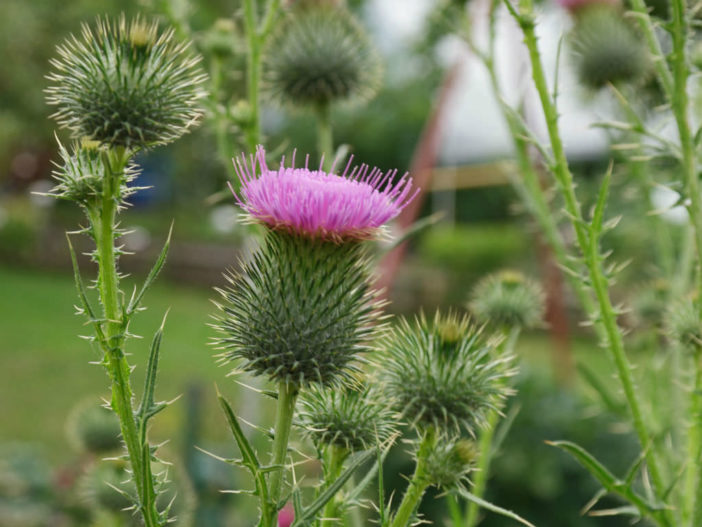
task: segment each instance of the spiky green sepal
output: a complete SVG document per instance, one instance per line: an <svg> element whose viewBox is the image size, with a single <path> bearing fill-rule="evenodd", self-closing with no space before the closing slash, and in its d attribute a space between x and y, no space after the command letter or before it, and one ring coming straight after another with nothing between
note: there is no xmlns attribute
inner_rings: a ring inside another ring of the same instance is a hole
<svg viewBox="0 0 702 527"><path fill-rule="evenodd" d="M643 78L649 69L650 63L644 43L631 25L615 10L603 8L587 10L579 20L572 36L572 46L581 82L594 89L599 89L610 83L634 82Z"/></svg>
<svg viewBox="0 0 702 527"><path fill-rule="evenodd" d="M243 370L265 376L274 381L283 381L299 386L311 384L334 385L349 380L358 369L355 364L360 353L369 349L370 341L379 328L382 317L376 295L369 282L370 272L366 249L361 242L333 243L280 231L268 231L259 249L239 274L229 274L230 286L220 291L224 301L220 306L221 312L216 325L223 335L218 341L224 351L222 358L227 361L237 361Z"/></svg>
<svg viewBox="0 0 702 527"><path fill-rule="evenodd" d="M379 392L367 386L360 389L347 388L339 389L312 387L301 395L298 408L298 420L302 433L311 439L318 448L333 446L339 447L349 452L365 450L375 445L383 444L392 436L396 429L396 415L387 401L381 400Z"/></svg>
<svg viewBox="0 0 702 527"><path fill-rule="evenodd" d="M512 393L506 380L515 373L511 367L512 357L498 352L499 339L489 337L465 318L460 319L454 316L443 316L438 311L432 324L422 315L413 322L403 319L391 334L384 339L381 363L383 389L395 403L398 411L420 431L433 427L441 434L451 435L465 431L473 435L476 428L485 425L487 411L500 409L505 398Z"/></svg>
<svg viewBox="0 0 702 527"><path fill-rule="evenodd" d="M187 44L174 42L173 29L159 34L157 25L137 18L129 22L122 16L117 20L99 19L94 30L84 24L81 38L72 37L57 49L61 58L50 61L54 70L48 77L52 84L47 90L47 102L58 107L53 116L61 126L70 129L76 138L88 137L103 144L134 149L169 143L184 134L202 114L197 101L205 95L200 86L205 78L198 65L200 58L190 53Z"/></svg>
<svg viewBox="0 0 702 527"><path fill-rule="evenodd" d="M518 272L505 270L488 276L479 282L473 290L470 307L477 320L497 326L508 327L530 328L542 323L545 309L545 294L539 285Z"/></svg>
<svg viewBox="0 0 702 527"><path fill-rule="evenodd" d="M324 106L334 102L371 98L379 86L380 64L378 56L365 31L352 15L343 9L329 5L294 9L270 40L264 60L266 88L270 95L284 104L314 106Z"/></svg>
<svg viewBox="0 0 702 527"><path fill-rule="evenodd" d="M100 146L98 142L85 139L74 145L72 152L59 143L59 153L61 157L61 163L57 163L52 175L58 184L48 193L55 198L72 201L85 208L89 209L98 207L103 195L103 184L106 169L104 159L107 154L106 149ZM118 199L122 204L131 195L140 188L128 186L138 175L139 171L136 165L130 163L120 175Z"/></svg>

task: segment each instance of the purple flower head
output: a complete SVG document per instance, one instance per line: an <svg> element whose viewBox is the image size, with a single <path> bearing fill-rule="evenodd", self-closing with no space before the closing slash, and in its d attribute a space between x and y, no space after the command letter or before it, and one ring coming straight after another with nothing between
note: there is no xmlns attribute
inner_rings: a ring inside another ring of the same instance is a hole
<svg viewBox="0 0 702 527"><path fill-rule="evenodd" d="M305 168L295 168L294 156L290 167L284 167L284 157L277 171L267 168L264 149L259 146L255 155L248 160L244 155L233 163L241 184L240 195L234 194L241 207L248 212L253 219L275 229L287 230L301 235L339 242L352 239L370 239L383 225L397 216L416 194L417 190L412 193L412 180L406 174L395 182L396 170L384 173L376 168L371 169L366 165L357 166L350 170L350 160L341 176L321 169L311 171L305 162Z"/></svg>

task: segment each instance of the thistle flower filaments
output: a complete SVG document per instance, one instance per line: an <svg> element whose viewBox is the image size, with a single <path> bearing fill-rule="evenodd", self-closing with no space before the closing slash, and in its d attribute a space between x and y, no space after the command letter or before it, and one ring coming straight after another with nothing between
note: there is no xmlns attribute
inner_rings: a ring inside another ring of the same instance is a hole
<svg viewBox="0 0 702 527"><path fill-rule="evenodd" d="M700 322L699 309L696 302L689 298L676 301L669 309L664 320L664 324L666 332L671 339L682 347L682 349L688 352L698 354L702 349L702 323Z"/></svg>
<svg viewBox="0 0 702 527"><path fill-rule="evenodd" d="M134 149L169 143L183 135L202 114L197 102L204 94L200 87L205 78L198 66L199 58L188 52L188 44L175 43L172 30L159 34L156 24L136 18L129 22L123 16L116 20L99 19L94 30L84 24L81 38L72 37L57 49L61 58L50 61L54 70L47 78L53 83L47 90L47 102L58 107L53 116L61 126L70 129L77 138L88 137L103 144Z"/></svg>
<svg viewBox="0 0 702 527"><path fill-rule="evenodd" d="M239 202L253 220L267 226L267 232L261 247L239 275L230 275L231 286L220 292L224 298L218 325L224 336L219 341L224 350L224 360L239 360L244 370L298 386L315 383L328 385L347 378L354 369L353 362L359 352L366 351L381 319L376 294L370 285L370 269L365 247L361 242L378 234L382 224L397 215L410 199L411 180L405 177L395 184L392 180L393 172L384 175L364 168L352 171L349 177L308 170L281 167L277 172L267 168L264 151L259 149L250 167L244 162L238 164L237 171L242 184Z"/></svg>
<svg viewBox="0 0 702 527"><path fill-rule="evenodd" d="M302 433L311 438L317 447L336 446L348 452L360 451L385 442L391 437L396 428L396 416L387 403L381 400L377 391L367 387L357 390L347 388L340 390L313 387L302 394L299 403L298 418Z"/></svg>
<svg viewBox="0 0 702 527"><path fill-rule="evenodd" d="M540 324L543 319L545 307L545 296L540 286L527 278L519 272L506 270L486 277L477 284L472 293L469 307L478 321L504 327L532 328Z"/></svg>
<svg viewBox="0 0 702 527"><path fill-rule="evenodd" d="M510 366L511 356L499 355L497 349L498 339L488 337L464 317L444 316L437 312L432 324L422 315L412 323L404 318L391 334L383 339L382 371L383 389L395 403L397 410L420 431L433 428L439 433L457 434L463 430L474 435L476 427L484 425L488 410L499 410L503 400L513 391L507 387L506 378L514 374ZM451 332L444 331L444 327L451 327ZM455 328L461 328L461 333L457 334Z"/></svg>
<svg viewBox="0 0 702 527"><path fill-rule="evenodd" d="M594 89L599 89L610 83L633 82L645 76L649 66L649 60L644 44L630 24L616 11L609 9L593 9L586 10L579 20L572 37L572 45L581 81L586 85Z"/></svg>
<svg viewBox="0 0 702 527"><path fill-rule="evenodd" d="M328 5L294 9L288 19L284 21L268 43L264 64L264 78L269 95L282 103L297 106L324 106L336 102L370 98L379 86L380 64L377 54L365 32L349 12Z"/></svg>

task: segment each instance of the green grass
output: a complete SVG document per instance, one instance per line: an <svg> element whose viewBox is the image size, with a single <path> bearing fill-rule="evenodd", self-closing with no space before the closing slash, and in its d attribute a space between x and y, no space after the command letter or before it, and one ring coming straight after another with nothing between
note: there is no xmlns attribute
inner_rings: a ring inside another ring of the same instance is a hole
<svg viewBox="0 0 702 527"><path fill-rule="evenodd" d="M0 407L2 411L0 441L29 441L45 445L50 458L57 458L67 446L65 427L66 417L77 402L85 398L109 397L108 377L101 366L88 364L99 359L98 352L91 348L91 344L76 335L90 335L90 329L81 317L75 315L76 292L71 276L0 267ZM180 395L191 383L202 383L205 389L207 414L205 420L208 430L219 430L224 438L224 428L215 403L214 382L218 382L224 393L233 394L235 385L225 377L227 370L216 365L208 339L215 334L207 325L214 308L209 300L215 293L161 282L146 294L145 304L149 308L136 316L131 331L145 338L128 340L127 351L131 354L130 362L137 366L133 376L133 385L139 395L150 341L166 310L170 309L163 341L157 396L161 399L170 399ZM158 440L177 435L183 421L184 403L178 402L156 418L153 436Z"/></svg>

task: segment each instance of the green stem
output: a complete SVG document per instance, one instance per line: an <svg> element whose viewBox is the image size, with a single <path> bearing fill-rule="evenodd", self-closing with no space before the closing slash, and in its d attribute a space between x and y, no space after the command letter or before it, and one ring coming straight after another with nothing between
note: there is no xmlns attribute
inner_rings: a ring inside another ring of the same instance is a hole
<svg viewBox="0 0 702 527"><path fill-rule="evenodd" d="M269 483L269 498L273 506L274 513L272 519L271 527L276 527L284 473L289 439L298 391L296 386L283 381L279 383L273 446L271 464L277 468L271 472Z"/></svg>
<svg viewBox="0 0 702 527"><path fill-rule="evenodd" d="M696 501L700 499L698 483L699 473L692 468L699 466L700 446L702 439L702 368L700 364L701 358L697 356L696 366L695 384L690 395L689 422L687 441L687 453L684 491L685 497L682 513L683 524L692 527L698 525L702 514L702 506Z"/></svg>
<svg viewBox="0 0 702 527"><path fill-rule="evenodd" d="M416 464L414 474L408 485L407 489L390 525L390 527L407 527L410 523L413 516L429 484L426 477L426 459L435 445L436 439L434 429L429 429L424 434L420 442L416 455Z"/></svg>
<svg viewBox="0 0 702 527"><path fill-rule="evenodd" d="M343 466L344 461L348 455L348 451L344 448L331 445L328 450L328 456L324 471L325 483L328 485L334 482L340 476ZM326 503L323 511L321 525L324 527L329 527L340 524L338 520L339 512L339 502L335 496Z"/></svg>
<svg viewBox="0 0 702 527"><path fill-rule="evenodd" d="M453 527L465 527L467 524L465 519L464 519L460 504L458 497L450 493L446 498L450 517L451 519L451 523Z"/></svg>
<svg viewBox="0 0 702 527"><path fill-rule="evenodd" d="M607 347L613 358L632 417L635 430L642 448L646 453L646 459L655 494L659 499L663 497L666 488L664 484L655 449L638 400L630 364L624 349L622 334L618 326L616 314L609 297L608 284L603 272L597 236L589 232L575 193L573 181L560 135L558 124L558 112L549 92L537 44L532 0L523 0L520 4L521 14L516 13L511 5L507 4L523 32L531 63L533 80L542 106L555 163L553 169L554 176L565 203L565 207L575 231L577 242L583 255L588 272L590 283L599 307L599 317L606 337ZM662 525L673 525L669 519L669 511L661 510L653 513L656 520Z"/></svg>
<svg viewBox="0 0 702 527"><path fill-rule="evenodd" d="M244 0L244 23L247 40L247 91L248 99L251 115L249 123L245 132L245 140L250 151L253 152L261 142L259 94L259 86L262 68L261 67L261 56L262 42L258 30L256 7L256 0Z"/></svg>
<svg viewBox="0 0 702 527"><path fill-rule="evenodd" d="M320 161L324 156L324 161L323 166L324 170L329 170L333 162L334 153L333 138L333 133L331 123L331 107L329 103L322 103L316 107L317 133L317 151Z"/></svg>
<svg viewBox="0 0 702 527"><path fill-rule="evenodd" d="M112 395L111 404L114 412L118 415L122 436L126 446L139 499L140 508L146 527L156 527L161 525L158 512L156 508L153 481L147 480L145 466L150 460L144 457L144 450L139 439L132 404L132 391L129 378L131 370L123 351L124 331L119 295L119 277L116 266L117 258L115 251L115 223L123 175L128 161L128 154L122 150L105 155L106 174L103 183L103 192L101 208L98 219L99 225L92 231L97 234L96 242L99 270L98 285L105 316L105 357L107 369L112 382Z"/></svg>

